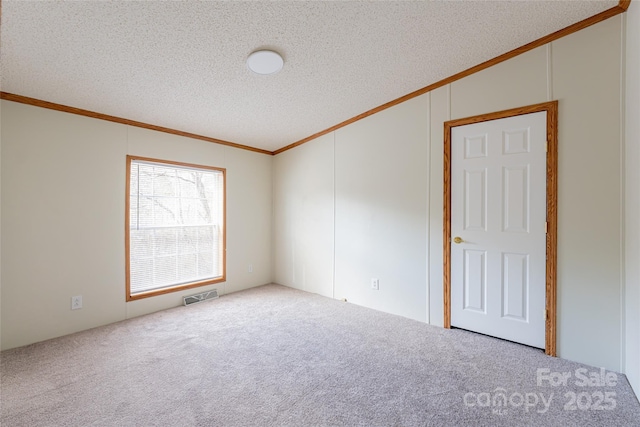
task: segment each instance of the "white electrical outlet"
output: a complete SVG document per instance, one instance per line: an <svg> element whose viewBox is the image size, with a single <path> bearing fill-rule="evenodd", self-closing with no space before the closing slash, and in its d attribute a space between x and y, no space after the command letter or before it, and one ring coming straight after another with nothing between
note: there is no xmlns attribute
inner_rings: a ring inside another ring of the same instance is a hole
<svg viewBox="0 0 640 427"><path fill-rule="evenodd" d="M72 310L81 309L82 307L82 297L81 295L79 296L75 296L71 297L71 308Z"/></svg>
<svg viewBox="0 0 640 427"><path fill-rule="evenodd" d="M248 266L248 272L251 273L253 272L253 266L254 265L250 264Z"/></svg>
<svg viewBox="0 0 640 427"><path fill-rule="evenodd" d="M374 290L379 290L379 279L375 278L372 278L371 281L371 289Z"/></svg>

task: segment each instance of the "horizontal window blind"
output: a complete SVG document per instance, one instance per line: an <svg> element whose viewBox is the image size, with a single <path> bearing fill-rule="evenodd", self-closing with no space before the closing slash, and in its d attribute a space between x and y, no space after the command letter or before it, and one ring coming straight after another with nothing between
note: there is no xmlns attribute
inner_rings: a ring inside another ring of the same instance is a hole
<svg viewBox="0 0 640 427"><path fill-rule="evenodd" d="M130 164L129 213L129 288L131 295L216 278L223 275L224 174L219 170L180 166L169 164L132 160Z"/></svg>

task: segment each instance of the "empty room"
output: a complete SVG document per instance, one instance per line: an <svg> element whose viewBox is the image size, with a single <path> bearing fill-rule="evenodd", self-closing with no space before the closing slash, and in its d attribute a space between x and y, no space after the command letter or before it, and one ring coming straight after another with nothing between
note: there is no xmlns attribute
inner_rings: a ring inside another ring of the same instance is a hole
<svg viewBox="0 0 640 427"><path fill-rule="evenodd" d="M637 1L36 1L0 0L0 425L12 426L640 426L640 7Z"/></svg>

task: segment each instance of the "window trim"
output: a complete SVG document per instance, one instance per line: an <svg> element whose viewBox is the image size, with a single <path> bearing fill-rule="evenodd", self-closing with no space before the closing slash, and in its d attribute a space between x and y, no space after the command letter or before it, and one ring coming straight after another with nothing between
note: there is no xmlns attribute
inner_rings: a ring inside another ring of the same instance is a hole
<svg viewBox="0 0 640 427"><path fill-rule="evenodd" d="M126 300L127 302L141 299L180 291L193 288L209 285L226 281L226 232L227 228L226 221L226 169L212 166L187 163L139 156L127 155L126 160L125 217L125 264ZM223 181L222 185L223 191L222 202L222 275L211 279L196 281L137 293L132 296L130 277L131 270L130 249L130 193L131 165L132 161L136 161L149 162L191 168L203 169L216 171L222 173Z"/></svg>

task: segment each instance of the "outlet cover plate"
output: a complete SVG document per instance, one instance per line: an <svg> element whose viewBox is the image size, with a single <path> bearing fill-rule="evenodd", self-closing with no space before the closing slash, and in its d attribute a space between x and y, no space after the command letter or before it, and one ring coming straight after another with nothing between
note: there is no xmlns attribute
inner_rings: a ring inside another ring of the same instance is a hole
<svg viewBox="0 0 640 427"><path fill-rule="evenodd" d="M72 297L71 298L71 308L72 310L81 309L82 307L82 296L74 296Z"/></svg>

